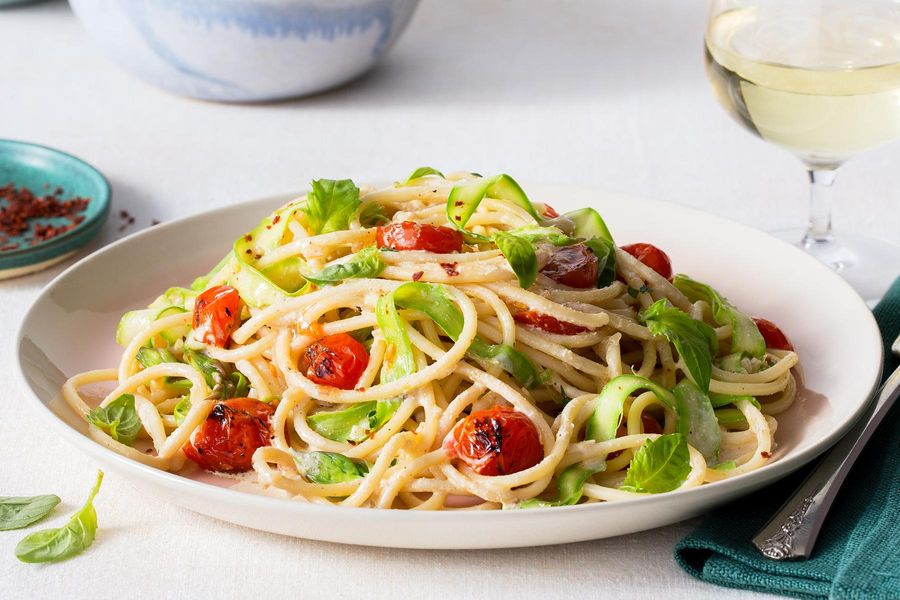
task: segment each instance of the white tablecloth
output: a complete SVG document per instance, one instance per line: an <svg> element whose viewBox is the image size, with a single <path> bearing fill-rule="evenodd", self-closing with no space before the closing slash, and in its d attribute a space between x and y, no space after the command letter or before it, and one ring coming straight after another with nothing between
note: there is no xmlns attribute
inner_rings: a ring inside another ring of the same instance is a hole
<svg viewBox="0 0 900 600"><path fill-rule="evenodd" d="M114 211L124 209L136 217L134 229L241 200L301 188L311 177L351 177L358 181L398 178L419 165L509 173L522 179L587 184L692 205L764 228L800 224L805 217L805 178L798 161L757 140L736 126L712 100L702 67L703 2L445 2L426 0L391 56L370 75L348 87L301 101L263 106L217 105L170 96L133 78L100 55L63 2L55 1L0 11L0 137L34 141L67 150L94 164L108 176L114 188ZM109 473L96 504L102 528L93 547L80 558L49 566L20 565L12 551L22 532L0 532L0 597L258 597L307 597L540 598L623 597L710 598L748 596L695 582L672 561L672 545L695 525L691 522L626 537L557 547L480 552L425 552L351 547L285 538L225 524L142 496L117 474ZM46 524L57 525L83 501L97 467L57 438L32 410L14 375L13 333L34 296L62 267L42 273L0 284L0 339L4 340L0 379L0 495L59 494L65 502ZM870 152L846 165L839 177L837 222L848 228L889 239L899 232L900 145ZM115 214L102 232L101 244L122 236Z"/></svg>

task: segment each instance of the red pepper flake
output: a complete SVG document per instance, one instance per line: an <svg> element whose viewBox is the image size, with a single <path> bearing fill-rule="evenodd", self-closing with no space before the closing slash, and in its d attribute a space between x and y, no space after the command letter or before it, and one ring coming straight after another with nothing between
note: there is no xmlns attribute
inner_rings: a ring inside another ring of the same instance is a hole
<svg viewBox="0 0 900 600"><path fill-rule="evenodd" d="M0 208L0 233L4 234L3 241L9 236L18 236L31 233L31 238L26 240L32 245L51 239L73 229L85 219L81 214L88 206L90 198L76 197L62 200L63 189L58 187L50 194L41 197L26 187L17 188L12 182L0 188ZM11 243L0 247L0 251L8 251L18 247L19 243ZM45 220L58 218L66 219L69 223L55 224ZM45 189L49 189L49 185L45 185Z"/></svg>
<svg viewBox="0 0 900 600"><path fill-rule="evenodd" d="M273 219L272 223L273 225L278 223L281 219L281 215L276 215Z"/></svg>
<svg viewBox="0 0 900 600"><path fill-rule="evenodd" d="M454 262L450 263L440 263L440 265L444 270L447 274L447 275L451 277L460 275L457 268L458 263Z"/></svg>
<svg viewBox="0 0 900 600"><path fill-rule="evenodd" d="M767 459L769 459L772 455L771 453L766 451L763 451L760 453L762 458Z"/></svg>
<svg viewBox="0 0 900 600"><path fill-rule="evenodd" d="M419 281L425 273L422 271L418 271L414 273L413 272L412 279L414 281Z"/></svg>

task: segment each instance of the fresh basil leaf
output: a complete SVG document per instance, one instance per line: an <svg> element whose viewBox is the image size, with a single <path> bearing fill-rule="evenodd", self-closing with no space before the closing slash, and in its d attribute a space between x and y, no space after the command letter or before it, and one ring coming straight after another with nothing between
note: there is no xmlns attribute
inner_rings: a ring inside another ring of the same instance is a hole
<svg viewBox="0 0 900 600"><path fill-rule="evenodd" d="M127 445L131 445L137 437L142 427L135 406L135 397L131 394L122 394L105 406L98 407L86 413L87 420L93 425L107 432L112 439Z"/></svg>
<svg viewBox="0 0 900 600"><path fill-rule="evenodd" d="M446 208L447 220L459 230L463 230L480 203L486 196L509 202L522 208L540 224L541 219L534 207L521 187L510 177L504 174L488 178L481 178L455 186L448 197Z"/></svg>
<svg viewBox="0 0 900 600"><path fill-rule="evenodd" d="M399 398L379 401L370 401L354 404L347 408L335 411L321 411L307 417L307 421L310 427L320 435L328 439L343 442L361 443L367 439L390 419L399 407L402 402Z"/></svg>
<svg viewBox="0 0 900 600"><path fill-rule="evenodd" d="M504 256L518 279L521 288L528 289L535 281L538 269L536 253L532 243L523 238L503 232L493 234L493 240Z"/></svg>
<svg viewBox="0 0 900 600"><path fill-rule="evenodd" d="M176 426L180 426L184 421L185 418L192 406L189 396L184 396L175 406L173 410L173 415Z"/></svg>
<svg viewBox="0 0 900 600"><path fill-rule="evenodd" d="M616 248L612 242L604 238L594 237L585 241L584 243L598 259L598 276L597 287L601 288L606 286L613 282L616 278Z"/></svg>
<svg viewBox="0 0 900 600"><path fill-rule="evenodd" d="M620 490L641 493L665 493L676 489L684 483L691 471L689 450L685 437L679 433L674 433L647 440L636 453L632 461Z"/></svg>
<svg viewBox="0 0 900 600"><path fill-rule="evenodd" d="M711 306L713 317L720 326L730 324L732 328L732 352L741 353L761 359L765 355L766 347L765 341L751 317L740 311L710 286L694 280L684 274L678 274L674 277L673 284L692 301L704 300Z"/></svg>
<svg viewBox="0 0 900 600"><path fill-rule="evenodd" d="M351 459L338 453L314 451L304 452L291 450L291 454L298 469L302 475L312 482L322 484L342 483L355 480L365 476L369 471L369 467L365 462Z"/></svg>
<svg viewBox="0 0 900 600"><path fill-rule="evenodd" d="M595 404L594 410L586 424L585 438L589 440L604 441L615 439L617 430L622 421L625 401L639 389L645 389L650 391L667 407L673 411L677 410L675 397L669 390L650 380L636 375L621 375L612 379L603 387Z"/></svg>
<svg viewBox="0 0 900 600"><path fill-rule="evenodd" d="M454 341L458 339L463 327L464 320L461 310L450 299L442 285L417 282L409 282L400 286L390 295L396 305L402 308L417 310L427 315ZM527 388L532 388L547 381L546 375L538 370L526 356L511 346L504 344L491 345L477 336L468 349L469 354L478 358L497 362L502 368L513 376L520 385Z"/></svg>
<svg viewBox="0 0 900 600"><path fill-rule="evenodd" d="M639 320L646 325L653 336L663 335L674 345L686 367L697 385L704 393L708 392L711 377L712 357L718 352L718 341L714 330L708 325L691 317L686 313L669 305L665 299L661 299L640 313Z"/></svg>
<svg viewBox="0 0 900 600"><path fill-rule="evenodd" d="M503 370L512 375L515 380L523 387L531 389L549 381L549 371L538 371L534 364L527 356L508 344L487 344L482 338L476 336L469 348L468 353L479 358L495 362L500 365Z"/></svg>
<svg viewBox="0 0 900 600"><path fill-rule="evenodd" d="M583 487L588 478L596 473L603 471L606 467L605 460L589 467L579 463L569 466L560 474L557 484L557 499L552 501L536 499L529 499L519 503L518 508L531 508L565 506L577 504L583 495Z"/></svg>
<svg viewBox="0 0 900 600"><path fill-rule="evenodd" d="M574 224L573 236L580 238L589 239L596 238L603 239L613 244L613 238L603 219L595 209L588 207L566 213L562 216L569 218Z"/></svg>
<svg viewBox="0 0 900 600"><path fill-rule="evenodd" d="M678 416L677 431L685 436L689 444L701 452L709 464L718 456L721 440L721 431L709 397L705 394L689 379L685 378L674 387L673 392L676 399Z"/></svg>
<svg viewBox="0 0 900 600"><path fill-rule="evenodd" d="M375 278L383 271L386 265L381 258L380 253L375 246L369 246L337 262L333 263L317 273L304 275L306 279L320 286L332 285L350 278Z"/></svg>
<svg viewBox="0 0 900 600"><path fill-rule="evenodd" d="M350 221L360 204L359 190L351 180L335 180L321 179L311 181L311 189L304 204L300 205L300 210L305 213L309 226L315 234L328 233L347 229Z"/></svg>
<svg viewBox="0 0 900 600"><path fill-rule="evenodd" d="M46 529L29 534L18 543L15 549L16 556L20 561L28 563L48 563L57 562L71 557L78 554L90 546L94 539L97 527L97 516L92 503L99 490L103 477L103 472L99 470L96 481L83 508L74 514L66 526L58 529Z"/></svg>
<svg viewBox="0 0 900 600"><path fill-rule="evenodd" d="M19 529L26 527L42 519L51 512L60 501L59 497L55 495L41 495L30 497L0 497L0 531Z"/></svg>
<svg viewBox="0 0 900 600"><path fill-rule="evenodd" d="M415 180L426 176L433 175L439 176L441 178L445 178L444 174L437 170L433 168L425 166L426 167L420 167L413 171L407 178L402 185L406 185Z"/></svg>
<svg viewBox="0 0 900 600"><path fill-rule="evenodd" d="M358 219L361 226L369 228L384 224L391 222L386 214L382 205L376 202L367 202L360 206Z"/></svg>

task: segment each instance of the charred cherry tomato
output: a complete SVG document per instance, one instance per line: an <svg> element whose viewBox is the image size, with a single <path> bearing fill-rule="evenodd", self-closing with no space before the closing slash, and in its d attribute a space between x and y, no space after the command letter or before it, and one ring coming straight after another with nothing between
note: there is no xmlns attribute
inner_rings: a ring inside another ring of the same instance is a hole
<svg viewBox="0 0 900 600"><path fill-rule="evenodd" d="M559 217L559 213L551 206L549 204L545 204L544 207L543 216L549 219L551 219Z"/></svg>
<svg viewBox="0 0 900 600"><path fill-rule="evenodd" d="M405 221L377 227L376 239L378 247L402 251L407 250L421 250L441 254L447 254L461 251L463 242L462 232L446 227Z"/></svg>
<svg viewBox="0 0 900 600"><path fill-rule="evenodd" d="M304 353L306 376L313 382L346 390L353 389L368 364L369 356L364 346L349 334L340 333L321 338L309 346Z"/></svg>
<svg viewBox="0 0 900 600"><path fill-rule="evenodd" d="M546 265L541 269L541 273L561 284L576 288L593 288L597 285L599 270L597 257L583 243L570 246L562 247L556 250Z"/></svg>
<svg viewBox="0 0 900 600"><path fill-rule="evenodd" d="M270 421L274 411L274 407L266 403L250 398L235 398L217 403L205 421L199 426L183 449L186 456L202 468L210 471L231 472L242 472L252 469L252 454L261 447L270 445Z"/></svg>
<svg viewBox="0 0 900 600"><path fill-rule="evenodd" d="M630 254L649 267L666 279L672 279L672 272L671 261L667 254L652 244L644 243L637 243L620 247L622 250Z"/></svg>
<svg viewBox="0 0 900 600"><path fill-rule="evenodd" d="M198 341L220 347L226 347L233 331L239 327L241 320L241 299L237 290L229 286L217 286L206 290L197 296L194 307L193 320L194 335Z"/></svg>
<svg viewBox="0 0 900 600"><path fill-rule="evenodd" d="M566 335L574 335L590 331L589 328L566 322L560 321L552 316L531 310L516 312L513 317L515 321L533 327L555 334Z"/></svg>
<svg viewBox="0 0 900 600"><path fill-rule="evenodd" d="M493 476L510 474L527 469L539 463L545 457L537 428L524 414L507 407L495 406L487 410L475 411L456 425L444 443L444 449L451 457L459 459L480 475Z"/></svg>
<svg viewBox="0 0 900 600"><path fill-rule="evenodd" d="M772 322L763 318L752 318L764 339L767 347L773 349L793 351L794 347L790 341L780 328Z"/></svg>

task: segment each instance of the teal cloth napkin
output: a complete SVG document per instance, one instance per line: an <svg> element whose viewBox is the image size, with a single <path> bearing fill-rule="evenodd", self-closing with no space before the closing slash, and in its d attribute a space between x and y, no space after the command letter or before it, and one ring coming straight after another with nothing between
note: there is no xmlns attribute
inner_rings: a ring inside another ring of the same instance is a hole
<svg viewBox="0 0 900 600"><path fill-rule="evenodd" d="M808 469L713 513L693 532L675 546L675 558L679 565L692 575L706 582L728 587L753 590L802 598L900 599L900 408L899 404L893 409L870 442L845 482L820 536L814 555L804 562L778 562L763 558L750 542L751 537L776 511L801 482ZM890 345L900 332L900 282L898 278L874 311L885 346L885 377L898 365L890 350Z"/></svg>

